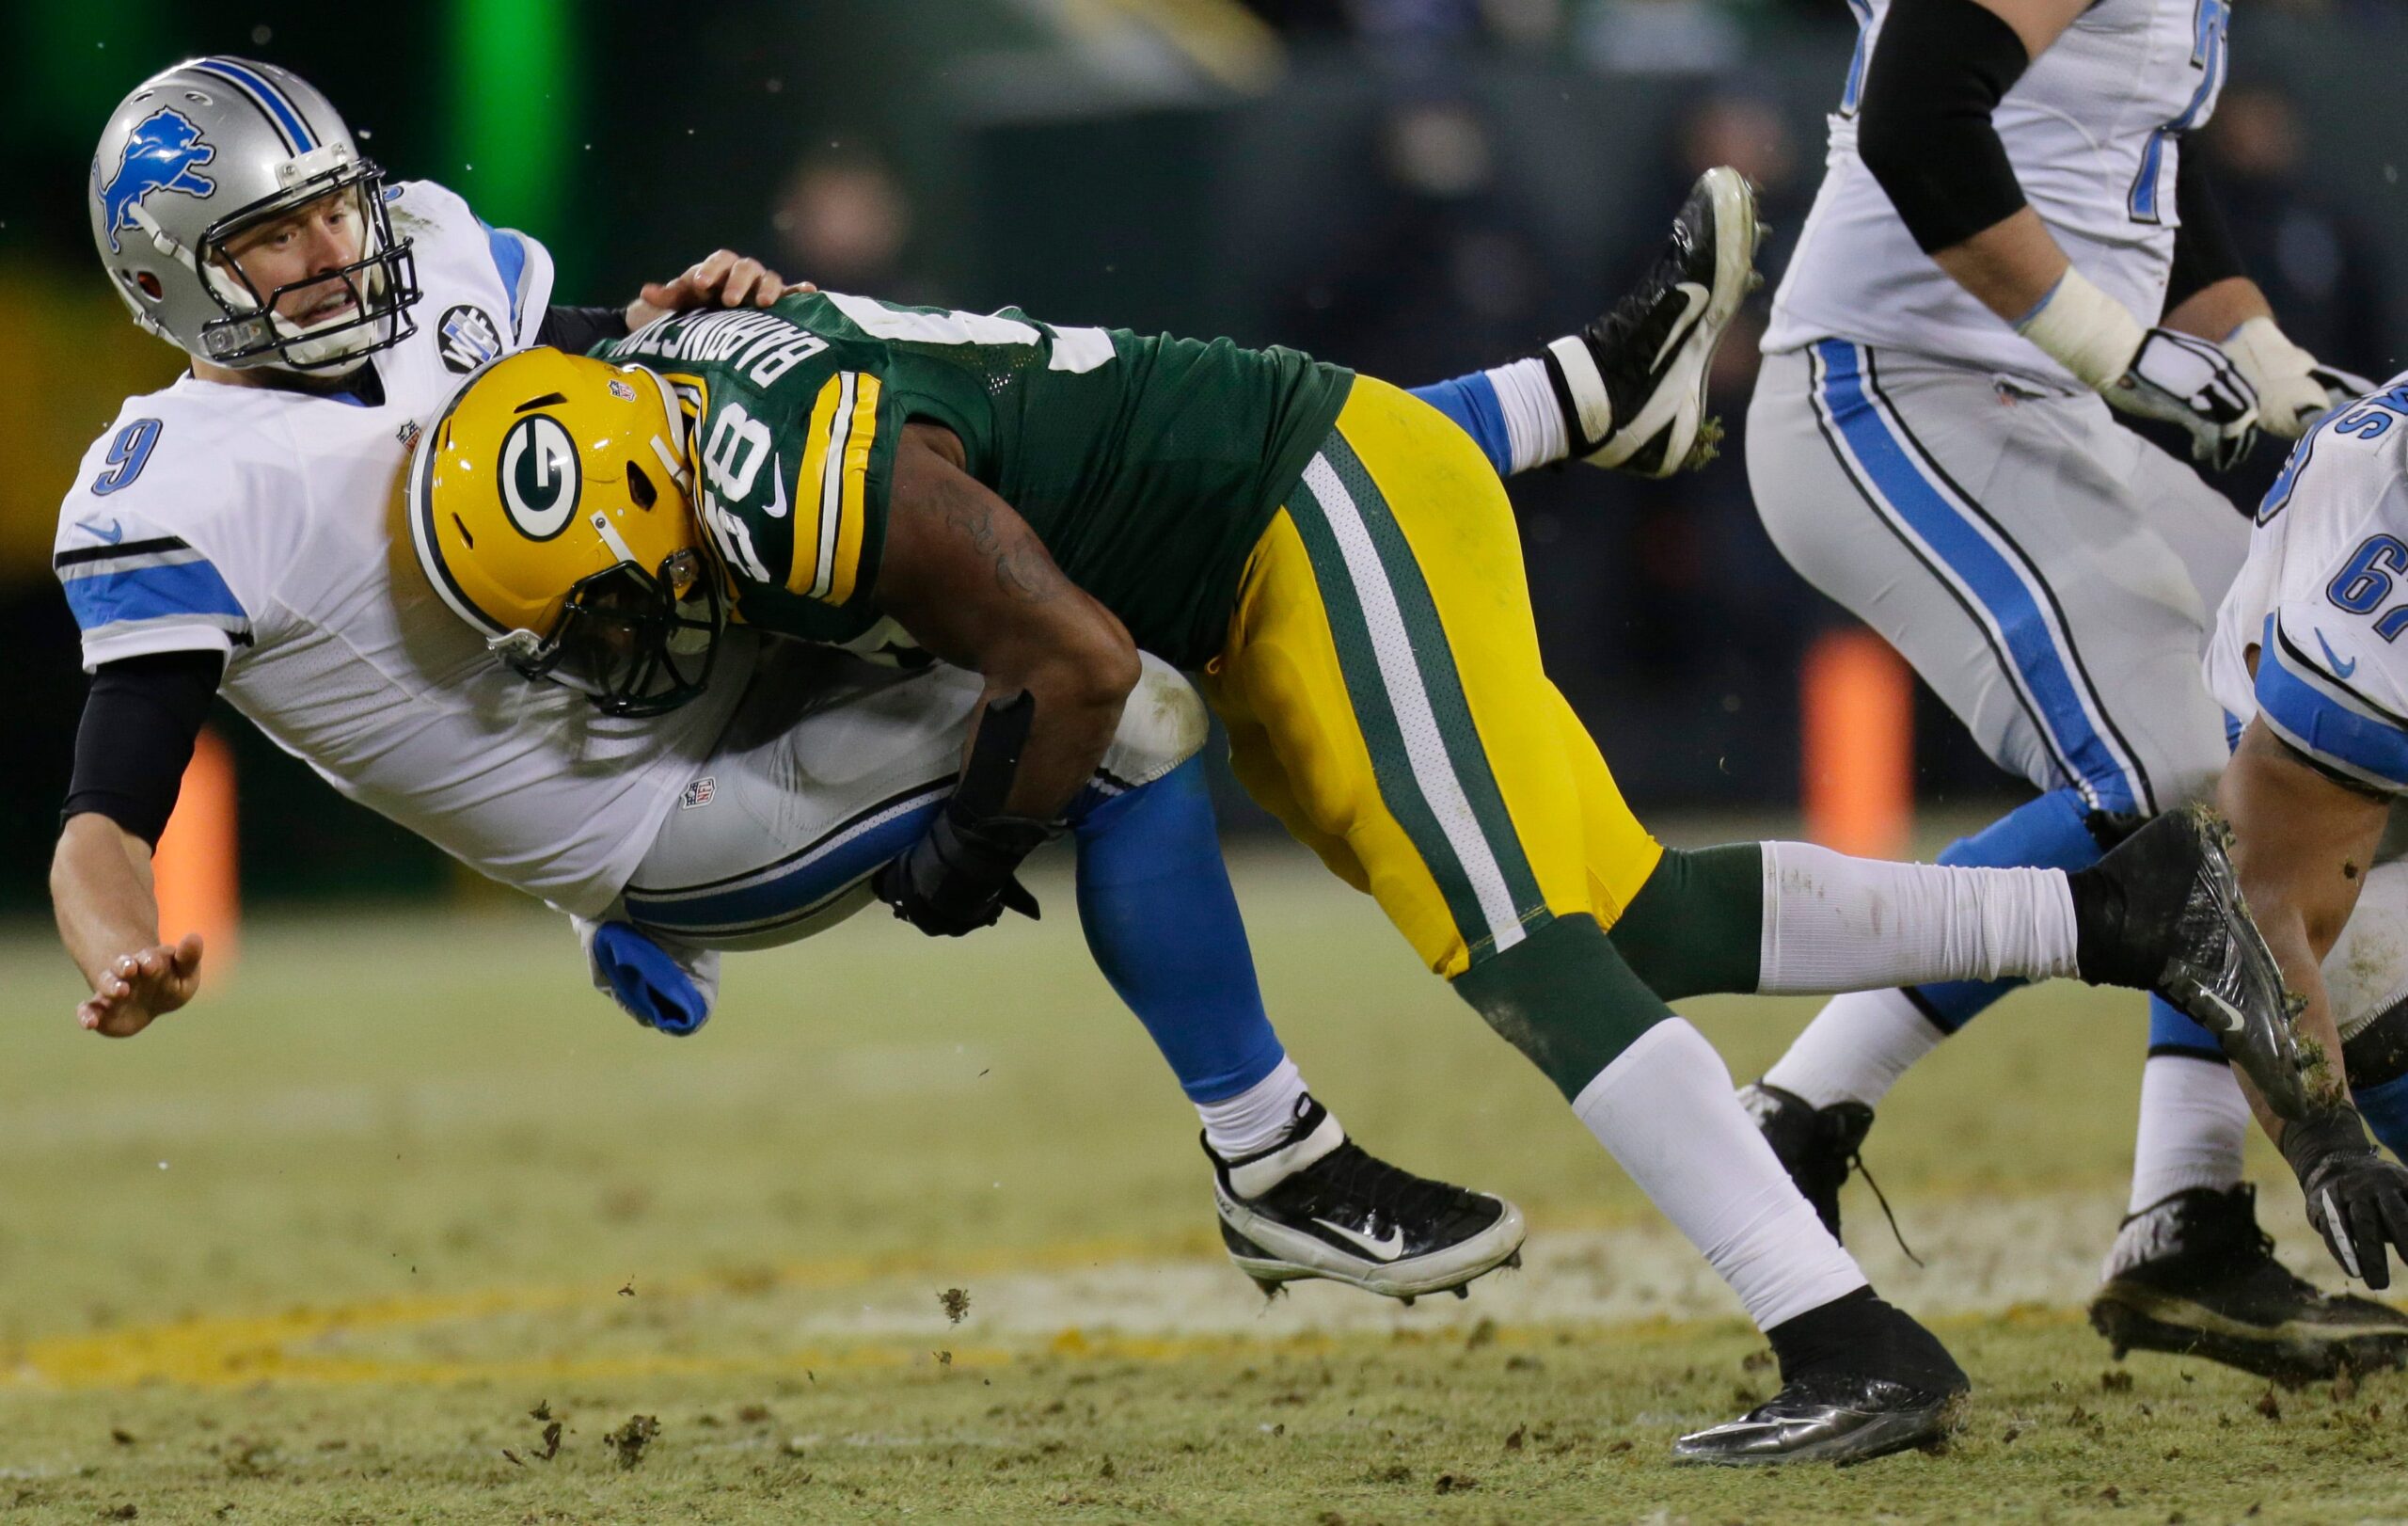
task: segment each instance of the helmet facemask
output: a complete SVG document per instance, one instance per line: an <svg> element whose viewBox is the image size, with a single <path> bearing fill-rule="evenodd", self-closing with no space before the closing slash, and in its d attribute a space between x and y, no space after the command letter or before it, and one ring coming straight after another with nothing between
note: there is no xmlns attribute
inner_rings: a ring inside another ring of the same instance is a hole
<svg viewBox="0 0 2408 1526"><path fill-rule="evenodd" d="M559 682L586 692L606 714L633 717L660 715L697 698L706 688L726 618L717 574L698 548L687 548L672 553L650 574L629 560L574 583L550 631L542 637L522 629L494 639L490 644L506 664L524 676Z"/></svg>
<svg viewBox="0 0 2408 1526"><path fill-rule="evenodd" d="M225 366L271 365L297 371L340 374L416 332L407 311L419 297L410 241L394 239L382 193L382 172L372 161L353 159L330 147L292 161L294 175L287 193L207 229L193 255L204 285L226 317L204 326L200 338L210 361ZM261 292L227 248L244 233L293 213L325 197L347 197L360 229L360 251L356 259L334 269L317 272ZM277 310L279 303L297 294L321 298L340 291L351 301L321 323L295 322Z"/></svg>

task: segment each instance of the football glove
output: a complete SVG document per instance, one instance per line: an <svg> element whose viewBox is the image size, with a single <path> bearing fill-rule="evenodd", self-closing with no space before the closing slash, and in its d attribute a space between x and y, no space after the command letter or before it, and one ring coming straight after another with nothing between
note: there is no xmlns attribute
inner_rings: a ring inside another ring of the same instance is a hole
<svg viewBox="0 0 2408 1526"><path fill-rule="evenodd" d="M720 981L720 951L644 933L626 921L598 922L572 915L572 921L589 961L589 972L595 989L609 995L639 1024L676 1037L691 1034L707 1021L715 1006Z"/></svg>
<svg viewBox="0 0 2408 1526"><path fill-rule="evenodd" d="M2127 371L2102 392L2109 403L2120 411L2179 424L2190 434L2192 458L2218 472L2229 470L2245 458L2255 442L2259 414L2259 395L2242 367L2221 347L2209 341L2162 327L2147 329Z"/></svg>
<svg viewBox="0 0 2408 1526"><path fill-rule="evenodd" d="M932 936L957 937L995 923L1006 909L1035 919L1041 914L1036 898L1017 881L1016 870L1027 855L1059 833L1053 824L1025 818L996 816L974 819L958 806L958 796L940 810L926 833L904 853L879 869L871 880L873 894L894 909L895 915Z"/></svg>
<svg viewBox="0 0 2408 1526"><path fill-rule="evenodd" d="M2206 340L2162 328L2145 328L2128 310L2077 270L2069 267L2041 303L2016 324L2017 331L2121 411L2180 424L2192 437L2192 457L2221 472L2243 460L2255 439L2258 402L2252 381L2221 347Z"/></svg>
<svg viewBox="0 0 2408 1526"><path fill-rule="evenodd" d="M2271 317L2257 317L2242 324L2225 341L2223 348L2255 389L2259 400L2259 426L2267 435L2295 440L2327 412L2375 389L2375 383L2339 368L2322 364L2287 337Z"/></svg>
<svg viewBox="0 0 2408 1526"><path fill-rule="evenodd" d="M2388 1243L2408 1261L2408 1168L2381 1155L2367 1138L2360 1116L2353 1106L2341 1105L2286 1125L2280 1149L2303 1185L2309 1218L2344 1271L2377 1291L2388 1286L2390 1276L2384 1246Z"/></svg>
<svg viewBox="0 0 2408 1526"><path fill-rule="evenodd" d="M1016 870L1027 855L1060 833L1059 825L1004 812L1035 716L1035 697L1024 691L988 703L959 783L920 840L872 876L872 891L902 918L931 936L958 936L993 924L1006 909L1036 919L1040 914L1035 898L1016 880Z"/></svg>

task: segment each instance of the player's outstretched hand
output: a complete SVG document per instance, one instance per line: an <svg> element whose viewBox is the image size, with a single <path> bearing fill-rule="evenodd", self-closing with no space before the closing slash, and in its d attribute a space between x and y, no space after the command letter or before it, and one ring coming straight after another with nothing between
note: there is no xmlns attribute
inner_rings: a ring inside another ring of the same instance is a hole
<svg viewBox="0 0 2408 1526"><path fill-rule="evenodd" d="M198 992L203 943L198 933L188 933L176 946L161 945L116 957L103 974L91 997L79 1006L76 1015L81 1027L113 1038L130 1037L143 1030L154 1019L186 1005Z"/></svg>
<svg viewBox="0 0 2408 1526"><path fill-rule="evenodd" d="M790 292L816 291L811 282L789 283L759 261L721 248L669 281L645 283L637 301L628 305L627 321L633 329L670 313L707 307L766 307Z"/></svg>
<svg viewBox="0 0 2408 1526"><path fill-rule="evenodd" d="M2262 315L2242 322L2221 344L2258 396L2258 426L2264 433L2287 440L2298 439L2329 412L2376 389L2373 382L2337 367L2324 364L2288 338L2271 317Z"/></svg>
<svg viewBox="0 0 2408 1526"><path fill-rule="evenodd" d="M2212 342L2163 328L2148 329L2124 375L2102 389L2107 402L2122 411L2180 424L2191 434L2193 458L2219 472L2228 470L2246 457L2256 438L2259 402L2255 389L2235 360Z"/></svg>
<svg viewBox="0 0 2408 1526"><path fill-rule="evenodd" d="M2347 405L2363 397L2382 389L2380 384L2368 378L2337 366L2318 361L2310 363L2306 375L2324 392L2323 405L2315 416L2301 421L2303 432L2325 413Z"/></svg>
<svg viewBox="0 0 2408 1526"><path fill-rule="evenodd" d="M2379 1291L2390 1282L2386 1243L2408 1264L2408 1169L2380 1154L2367 1138L2362 1121L2354 1108L2340 1106L2285 1126L2281 1151L2302 1183L2310 1220L2343 1270Z"/></svg>

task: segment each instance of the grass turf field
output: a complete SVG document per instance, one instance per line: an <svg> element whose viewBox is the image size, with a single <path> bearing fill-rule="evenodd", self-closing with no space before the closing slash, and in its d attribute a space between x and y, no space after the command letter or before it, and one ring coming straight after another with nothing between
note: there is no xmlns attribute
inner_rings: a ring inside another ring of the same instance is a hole
<svg viewBox="0 0 2408 1526"><path fill-rule="evenodd" d="M1967 1428L1947 1450L1849 1470L1737 1475L1670 1468L1668 1440L1770 1392L1759 1340L1534 1073L1419 971L1371 907L1289 854L1257 854L1238 871L1266 983L1292 1051L1360 1139L1403 1164L1515 1196L1533 1222L1529 1267L1409 1310L1313 1284L1268 1308L1218 1255L1193 1118L1138 1029L1083 960L1065 882L1044 883L1049 918L943 946L866 916L813 945L732 960L721 1015L687 1041L642 1032L589 992L565 926L506 899L444 914L349 914L254 923L235 979L136 1041L113 1044L72 1030L76 980L40 926L0 935L0 1516L11 1520L380 1521L1261 1520L2362 1519L2408 1518L2408 1377L2282 1392L2205 1363L2141 1356L2115 1367L2078 1311L2120 1206L2143 1031L2138 1001L2066 986L2016 997L1924 1067L1885 1108L1869 1153L1928 1270L1899 1255L1861 1186L1850 1189L1851 1240L1884 1292L1934 1319L1978 1383ZM1744 1078L1774 1056L1812 1004L1732 999L1689 1007ZM2275 1163L2259 1171L2291 1260L2325 1280Z"/></svg>

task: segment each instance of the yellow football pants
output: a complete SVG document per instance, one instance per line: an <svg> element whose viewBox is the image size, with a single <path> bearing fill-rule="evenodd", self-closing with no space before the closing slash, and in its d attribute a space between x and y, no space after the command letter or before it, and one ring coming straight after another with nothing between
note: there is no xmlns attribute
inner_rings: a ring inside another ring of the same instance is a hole
<svg viewBox="0 0 2408 1526"><path fill-rule="evenodd" d="M1373 895L1428 964L1449 979L1521 942L1552 919L1582 913L1608 930L1652 873L1663 850L1624 804L1603 756L1543 669L1514 520L1503 486L1475 442L1442 414L1388 384L1359 376L1331 435L1249 557L1223 651L1206 668L1204 691L1229 729L1235 771L1248 791L1347 882Z"/></svg>

